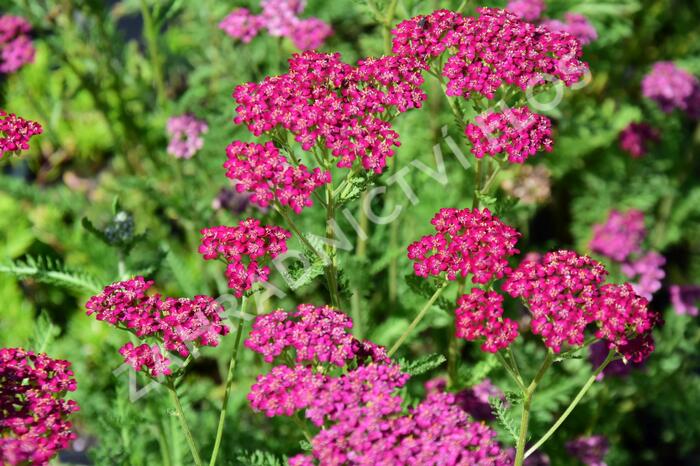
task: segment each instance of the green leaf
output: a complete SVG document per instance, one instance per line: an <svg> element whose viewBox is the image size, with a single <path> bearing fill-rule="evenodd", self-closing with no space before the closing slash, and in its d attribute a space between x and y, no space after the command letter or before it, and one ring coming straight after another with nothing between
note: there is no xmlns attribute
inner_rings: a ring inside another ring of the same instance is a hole
<svg viewBox="0 0 700 466"><path fill-rule="evenodd" d="M11 261L5 264L0 264L0 273L8 273L20 279L31 278L41 282L58 286L83 293L96 294L100 293L103 287L100 280L85 272L67 268L63 262L59 260L41 256L35 258L30 256L26 260Z"/></svg>
<svg viewBox="0 0 700 466"><path fill-rule="evenodd" d="M269 452L257 450L253 452L240 451L236 456L234 464L244 466L284 466L285 462L274 454Z"/></svg>
<svg viewBox="0 0 700 466"><path fill-rule="evenodd" d="M34 334L30 339L28 345L32 350L38 353L45 353L49 346L60 333L60 328L53 323L46 312L42 310L36 319L34 327Z"/></svg>
<svg viewBox="0 0 700 466"><path fill-rule="evenodd" d="M490 397L489 401L492 411L498 422L509 435L517 442L518 439L517 428L515 423L511 417L505 404L500 398L494 397Z"/></svg>
<svg viewBox="0 0 700 466"><path fill-rule="evenodd" d="M399 363L403 372L407 373L412 376L423 374L436 368L443 364L446 360L444 355L437 353L432 353L434 354L425 355L414 361L408 361L402 358Z"/></svg>

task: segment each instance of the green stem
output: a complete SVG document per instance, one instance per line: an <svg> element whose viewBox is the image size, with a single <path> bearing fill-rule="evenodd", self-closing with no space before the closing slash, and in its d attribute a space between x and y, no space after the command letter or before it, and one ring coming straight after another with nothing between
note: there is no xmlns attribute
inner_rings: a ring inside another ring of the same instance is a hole
<svg viewBox="0 0 700 466"><path fill-rule="evenodd" d="M244 324L243 315L245 311L246 297L243 296L240 309L241 315L238 320L238 325L235 338L234 346L229 365L227 376L224 396L220 412L219 421L215 441L210 460L210 466L215 466L220 448L224 428L227 409L238 360L240 344L242 337Z"/></svg>
<svg viewBox="0 0 700 466"><path fill-rule="evenodd" d="M458 382L458 366L457 362L459 357L459 342L456 336L456 318L452 318L452 325L448 326L448 349L447 356L449 388L457 388L456 386ZM464 290L466 285L464 276L458 280L457 299L458 299L464 294Z"/></svg>
<svg viewBox="0 0 700 466"><path fill-rule="evenodd" d="M537 443L536 442L524 455L524 459L530 456L550 438L572 412L596 380L600 374L614 358L615 352L611 350L604 362L598 367L580 390L569 406L559 418Z"/></svg>
<svg viewBox="0 0 700 466"><path fill-rule="evenodd" d="M386 54L390 54L392 50L392 38L391 34L392 24L394 18L395 12L398 2L398 0L392 0L387 9L387 11L383 21L384 25L383 31L384 37L384 48Z"/></svg>
<svg viewBox="0 0 700 466"><path fill-rule="evenodd" d="M519 436L516 446L516 454L514 466L522 466L525 456L525 446L527 441L529 421L531 406L535 391L548 369L554 360L554 353L549 349L546 357L535 377L525 391L520 425Z"/></svg>
<svg viewBox="0 0 700 466"><path fill-rule="evenodd" d="M143 19L143 23L144 35L146 40L149 53L156 91L157 101L159 105L164 105L166 98L165 85L158 46L158 32L146 0L140 0L141 11Z"/></svg>
<svg viewBox="0 0 700 466"><path fill-rule="evenodd" d="M326 252L329 258L329 261L326 267L326 276L330 295L331 303L335 308L340 309L340 298L337 281L337 267L336 248L332 243L335 239L335 232L334 228L335 216L335 205L333 193L333 188L331 184L327 184L326 215L326 237L328 241L326 244Z"/></svg>
<svg viewBox="0 0 700 466"><path fill-rule="evenodd" d="M170 392L172 400L175 406L182 430L183 430L194 461L196 466L202 466L202 461L198 450L184 414L184 410L183 409L175 387L172 381L169 381L166 386Z"/></svg>
<svg viewBox="0 0 700 466"><path fill-rule="evenodd" d="M482 159L477 159L475 163L475 167L474 190L472 208L476 210L479 206L479 195L481 191L482 162Z"/></svg>
<svg viewBox="0 0 700 466"><path fill-rule="evenodd" d="M447 283L444 283L436 290L429 300L420 311L416 317L388 352L388 356L391 357L400 347L405 340L411 333L420 322L423 318L429 309L431 307L447 286Z"/></svg>
<svg viewBox="0 0 700 466"><path fill-rule="evenodd" d="M357 239L356 252L356 257L361 260L366 257L367 249L367 236L369 229L369 220L364 208L364 203L366 202L367 192L362 192L360 199L359 226L364 235L359 235ZM358 287L353 290L351 301L351 312L354 324L353 328L356 339L362 339L364 334L363 321L363 317L361 309L361 296L362 290Z"/></svg>
<svg viewBox="0 0 700 466"><path fill-rule="evenodd" d="M293 421L302 432L304 436L309 443L311 443L313 438L306 427L306 426L299 416L296 412L291 418Z"/></svg>
<svg viewBox="0 0 700 466"><path fill-rule="evenodd" d="M521 390L521 391L525 392L526 388L522 379L515 371L511 365L504 357L500 352L496 352L495 355L501 364L506 370L511 377L516 383Z"/></svg>

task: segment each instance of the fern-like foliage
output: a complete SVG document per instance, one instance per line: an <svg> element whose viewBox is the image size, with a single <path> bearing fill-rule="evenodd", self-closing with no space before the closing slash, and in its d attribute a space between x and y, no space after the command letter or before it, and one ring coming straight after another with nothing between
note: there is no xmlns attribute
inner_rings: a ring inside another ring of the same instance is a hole
<svg viewBox="0 0 700 466"><path fill-rule="evenodd" d="M29 256L23 260L10 261L0 265L0 273L6 273L14 276L20 279L30 278L41 282L65 288L81 293L98 294L102 289L102 285L100 280L85 272L68 268L63 262L57 259L42 256L34 257Z"/></svg>

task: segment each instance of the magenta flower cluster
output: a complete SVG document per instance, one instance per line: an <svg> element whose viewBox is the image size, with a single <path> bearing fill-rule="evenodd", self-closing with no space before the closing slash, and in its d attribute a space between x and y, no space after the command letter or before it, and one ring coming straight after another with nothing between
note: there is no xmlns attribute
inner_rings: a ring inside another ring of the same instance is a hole
<svg viewBox="0 0 700 466"><path fill-rule="evenodd" d="M484 284L494 278L503 278L509 271L507 258L519 252L515 247L520 235L517 231L492 215L488 209L463 209L443 208L430 220L437 233L425 236L408 247L408 258L414 261L414 270L416 275L421 277L436 276L444 276L449 280L456 280L460 275L465 278L471 273L473 283Z"/></svg>
<svg viewBox="0 0 700 466"><path fill-rule="evenodd" d="M488 421L495 419L491 405L490 400L494 398L505 401L505 394L487 378L471 387L455 393L455 403L463 410L473 418L477 420ZM426 394L439 393L445 392L447 387L447 381L443 378L432 379L425 383Z"/></svg>
<svg viewBox="0 0 700 466"><path fill-rule="evenodd" d="M553 146L551 122L548 118L531 112L527 107L520 107L497 112L491 112L475 117L475 123L471 123L466 126L465 133L472 145L471 151L479 160L486 155L495 156L502 153L506 153L510 163L524 163L528 157L535 155L540 150L551 152Z"/></svg>
<svg viewBox="0 0 700 466"><path fill-rule="evenodd" d="M599 435L584 437L580 437L571 441L567 442L566 447L567 451L574 457L587 466L606 466L604 459L609 449L609 443L606 437Z"/></svg>
<svg viewBox="0 0 700 466"><path fill-rule="evenodd" d="M673 307L676 314L681 315L698 316L699 312L698 305L700 301L700 286L694 285L672 285L670 288L670 296Z"/></svg>
<svg viewBox="0 0 700 466"><path fill-rule="evenodd" d="M331 26L320 19L313 17L300 19L299 15L303 12L305 5L305 0L262 0L261 5L263 12L257 16L245 8L239 8L233 11L219 23L219 28L225 31L230 37L248 43L265 28L272 37L288 37L299 50L305 51L321 47L325 41L333 32Z"/></svg>
<svg viewBox="0 0 700 466"><path fill-rule="evenodd" d="M541 17L546 8L545 0L510 0L506 6L506 10L514 14L519 18L529 22L535 22Z"/></svg>
<svg viewBox="0 0 700 466"><path fill-rule="evenodd" d="M259 136L280 127L291 132L304 151L309 151L316 147L338 158L338 167L351 168L356 159L360 160L364 169L379 173L383 171L387 158L394 154L393 148L399 145L398 135L388 120L395 114L420 106L427 96L419 87L424 82L421 74L422 64L415 59L391 56L360 61L356 67L341 62L339 54L323 54L308 52L290 58L290 72L282 76L268 77L261 83L248 83L237 87L233 95L238 104L236 124L246 124L254 135Z"/></svg>
<svg viewBox="0 0 700 466"><path fill-rule="evenodd" d="M654 64L650 73L643 78L641 85L644 96L655 101L663 111L668 113L676 109L686 112L692 117L696 117L700 109L700 81L690 73L677 67L673 62L663 61Z"/></svg>
<svg viewBox="0 0 700 466"><path fill-rule="evenodd" d="M546 346L558 353L564 344L581 347L584 343L584 332L587 326L593 322L599 296L599 286L608 274L602 264L586 256L579 256L575 252L562 250L545 254L542 258L525 259L510 275L503 284L503 290L512 296L524 299L532 315L532 332L542 337Z"/></svg>
<svg viewBox="0 0 700 466"><path fill-rule="evenodd" d="M146 294L153 285L153 281L146 281L142 276L108 285L101 294L91 297L86 306L88 315L94 314L97 320L104 321L118 328L130 331L140 339L155 341L155 345L144 343L139 346L128 343L119 350L125 361L137 371L145 370L153 377L172 374L172 361L162 351L174 352L183 357L190 355L192 346L217 346L221 336L227 335L229 328L222 321L223 308L212 298L207 296L196 296L192 299L163 297L158 294L150 296Z"/></svg>
<svg viewBox="0 0 700 466"><path fill-rule="evenodd" d="M250 201L261 207L265 208L276 201L283 206L288 206L298 215L306 207L313 205L311 198L313 191L320 187L331 182L330 172L321 170L317 168L310 170L304 165L293 166L288 161L279 151L272 142L267 142L265 145L235 141L227 147L227 160L224 165L227 171L226 176L234 181L238 193L246 192L252 194Z"/></svg>
<svg viewBox="0 0 700 466"><path fill-rule="evenodd" d="M666 275L663 267L666 263L665 257L654 251L650 251L631 261L626 262L622 264L621 269L622 273L628 278L633 280L632 287L637 294L651 301L653 294L662 288L662 281Z"/></svg>
<svg viewBox="0 0 700 466"><path fill-rule="evenodd" d="M9 15L2 15L0 18L0 73L14 73L26 64L34 62L35 50L29 35L32 29L30 23L21 17Z"/></svg>
<svg viewBox="0 0 700 466"><path fill-rule="evenodd" d="M270 270L264 263L267 259L273 259L287 251L286 241L291 237L291 233L277 226L263 226L259 220L247 218L234 227L224 226L218 226L201 230L202 237L199 251L206 261L220 259L227 263L226 275L229 288L233 289L235 295L239 298L257 282L267 282Z"/></svg>
<svg viewBox="0 0 700 466"><path fill-rule="evenodd" d="M209 131L206 122L186 114L169 118L167 124L167 131L170 137L170 141L167 149L168 153L178 158L182 158L187 159L191 158L203 147L204 141L201 135Z"/></svg>
<svg viewBox="0 0 700 466"><path fill-rule="evenodd" d="M76 435L71 432L72 424L68 419L71 414L80 409L74 401L65 399L66 392L76 391L76 383L68 361L52 359L45 354L39 354L19 348L0 348L0 462L12 466L29 464L43 466L62 449L67 448Z"/></svg>
<svg viewBox="0 0 700 466"><path fill-rule="evenodd" d="M15 153L20 151L29 149L29 142L31 137L42 133L43 129L39 123L30 120L26 120L12 113L8 114L4 110L0 109L0 159L7 153Z"/></svg>
<svg viewBox="0 0 700 466"><path fill-rule="evenodd" d="M542 26L554 32L564 32L569 34L578 39L581 44L585 45L595 41L598 37L597 31L584 15L578 13L568 12L564 14L564 21L553 19L546 20L541 23Z"/></svg>
<svg viewBox="0 0 700 466"><path fill-rule="evenodd" d="M619 136L619 145L622 150L628 153L634 158L639 158L645 156L648 151L650 143L658 141L659 137L658 131L645 123L630 123L626 128L622 130Z"/></svg>
<svg viewBox="0 0 700 466"><path fill-rule="evenodd" d="M473 92L493 100L496 90L503 84L515 85L523 89L545 83L544 75L550 75L560 79L568 86L579 81L587 69L587 65L579 60L582 54L580 43L572 36L566 33L552 32L521 20L515 15L507 11L493 8L479 8L479 17L464 17L457 13L446 10L439 10L427 16L418 16L401 23L394 29L393 51L397 54L429 60L438 56L447 50L456 51L446 61L442 74L448 78L447 95L470 97Z"/></svg>
<svg viewBox="0 0 700 466"><path fill-rule="evenodd" d="M619 262L625 261L631 254L640 252L642 243L646 235L646 231L644 223L644 215L641 211L632 209L625 212L621 212L616 210L612 210L604 224L595 225L593 228L593 237L590 242L589 247L594 252Z"/></svg>
<svg viewBox="0 0 700 466"><path fill-rule="evenodd" d="M458 297L455 321L456 333L457 338L463 338L470 341L485 339L481 347L483 351L494 353L509 346L517 338L519 326L517 322L503 316L503 296L496 292L475 288L468 294Z"/></svg>

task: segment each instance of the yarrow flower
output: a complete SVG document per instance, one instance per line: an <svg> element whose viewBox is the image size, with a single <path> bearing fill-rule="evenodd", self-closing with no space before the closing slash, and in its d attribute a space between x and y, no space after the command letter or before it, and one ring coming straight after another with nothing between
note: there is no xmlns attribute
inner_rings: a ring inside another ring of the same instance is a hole
<svg viewBox="0 0 700 466"><path fill-rule="evenodd" d="M578 39L581 44L585 45L595 41L598 37L597 31L584 15L567 11L564 16L564 21L552 19L541 22L542 26L552 31L559 32L564 32L569 34Z"/></svg>
<svg viewBox="0 0 700 466"><path fill-rule="evenodd" d="M43 132L43 130L40 124L30 120L26 120L14 114L6 112L0 108L0 159L7 153L16 153L22 150L28 150L30 138Z"/></svg>
<svg viewBox="0 0 700 466"><path fill-rule="evenodd" d="M259 15L255 15L245 8L239 8L233 11L219 23L219 28L225 31L230 37L240 40L245 43L249 43L261 30L266 29L271 36L289 38L299 50L305 51L321 47L325 41L333 32L331 26L318 18L312 17L303 19L298 16L304 9L306 2L302 0L262 0L261 5L263 12Z"/></svg>
<svg viewBox="0 0 700 466"><path fill-rule="evenodd" d="M253 14L246 8L238 8L234 10L219 23L219 28L223 30L226 34L235 39L238 39L245 43L249 43L264 27L265 23L262 17Z"/></svg>
<svg viewBox="0 0 700 466"><path fill-rule="evenodd" d="M475 288L468 294L458 297L455 321L457 338L463 338L472 341L484 338L485 340L481 347L483 351L494 353L509 346L518 337L518 322L503 317L503 296L498 293Z"/></svg>
<svg viewBox="0 0 700 466"><path fill-rule="evenodd" d="M670 290L671 302L677 315L686 315L695 316L699 315L698 304L700 301L700 286L694 285L671 285Z"/></svg>
<svg viewBox="0 0 700 466"><path fill-rule="evenodd" d="M514 14L521 19L529 22L533 22L539 19L546 8L544 0L510 0L506 6L506 10Z"/></svg>
<svg viewBox="0 0 700 466"><path fill-rule="evenodd" d="M465 133L472 145L471 151L479 160L486 155L494 156L503 153L508 154L508 161L512 163L524 163L529 157L535 155L540 149L551 153L553 146L551 122L547 117L532 113L526 106L512 109L507 109L502 112L490 112L476 117L474 124L470 123L466 126Z"/></svg>
<svg viewBox="0 0 700 466"><path fill-rule="evenodd" d="M663 112L669 113L676 109L687 111L689 108L689 104L700 86L698 79L686 71L679 68L672 62L662 61L654 64L650 73L644 77L641 84L642 92L644 96L657 102Z"/></svg>
<svg viewBox="0 0 700 466"><path fill-rule="evenodd" d="M221 314L223 310L213 298L206 296L196 296L192 299L163 297L158 294L150 296L146 294L153 285L153 281L146 281L142 276L108 285L101 294L92 297L86 305L88 315L95 314L96 319L133 333L142 340L148 339L155 340L158 344L144 344L137 346L129 342L120 349L120 353L128 364L138 371L146 370L154 377L171 374L171 360L163 354L163 350L177 353L183 357L190 355L190 345L207 346L217 346L221 337L229 333L229 328L222 321Z"/></svg>
<svg viewBox="0 0 700 466"><path fill-rule="evenodd" d="M268 77L261 83L248 83L237 87L233 95L238 105L235 124L245 124L256 137L280 127L291 132L304 151L309 151L316 147L328 151L338 159L337 167L350 168L358 158L364 169L380 174L386 164L386 159L394 154L393 148L400 145L397 134L382 116L392 110L400 112L419 107L427 97L420 87L423 81L420 71L424 66L415 59L391 56L360 61L356 67L343 63L339 54L324 54L305 52L290 59L290 72L280 76Z"/></svg>
<svg viewBox="0 0 700 466"><path fill-rule="evenodd" d="M274 259L287 251L286 241L291 237L291 233L277 226L262 226L259 220L249 218L241 221L236 227L218 226L201 230L202 237L199 251L206 260L214 260L221 259L227 263L226 275L228 279L228 287L234 290L234 294L239 298L257 282L267 282L270 271L269 267L263 264L265 260Z"/></svg>
<svg viewBox="0 0 700 466"><path fill-rule="evenodd" d="M650 301L654 293L662 287L662 281L665 276L665 272L663 268L667 260L659 253L652 251L632 261L622 264L621 269L622 273L630 279L635 281L631 284L636 294L645 298Z"/></svg>
<svg viewBox="0 0 700 466"><path fill-rule="evenodd" d="M625 261L630 255L641 251L641 244L646 234L643 212L634 209L625 212L621 212L616 210L611 211L605 223L593 226L593 237L589 245L592 251L619 262Z"/></svg>
<svg viewBox="0 0 700 466"><path fill-rule="evenodd" d="M551 173L549 169L543 165L522 165L514 177L505 179L501 184L501 188L512 197L518 198L521 203L527 205L534 205L546 202L551 198Z"/></svg>
<svg viewBox="0 0 700 466"><path fill-rule="evenodd" d="M493 384L490 379L487 378L477 384L454 394L455 396L455 403L469 415L477 420L486 421L495 420L490 400L494 398L505 401L505 396L502 390ZM425 385L426 394L441 393L446 391L447 383L445 379L441 378L428 380Z"/></svg>
<svg viewBox="0 0 700 466"><path fill-rule="evenodd" d="M649 125L645 123L631 123L619 134L619 144L621 149L628 153L634 158L639 158L644 156L648 151L649 143L658 141L659 135L657 131Z"/></svg>
<svg viewBox="0 0 700 466"><path fill-rule="evenodd" d="M182 115L169 118L167 124L167 131L171 139L167 149L168 153L178 158L190 159L203 147L204 142L201 136L209 130L206 122L197 119L191 115Z"/></svg>
<svg viewBox="0 0 700 466"><path fill-rule="evenodd" d="M2 15L0 18L0 73L12 73L18 70L26 64L34 62L35 50L29 35L32 29L31 24L21 17L9 15Z"/></svg>
<svg viewBox="0 0 700 466"><path fill-rule="evenodd" d="M418 241L408 246L408 258L414 261L414 270L416 275L422 277L445 275L448 280L456 280L460 274L465 278L472 273L472 283L485 284L494 277L501 278L509 272L507 258L519 252L515 247L520 235L517 231L492 215L488 209L445 209L440 210L431 221L436 230L437 234L424 236Z"/></svg>
<svg viewBox="0 0 700 466"><path fill-rule="evenodd" d="M566 447L569 453L587 466L606 466L604 459L609 449L609 443L606 437L598 435L586 437L580 437L574 440L567 442Z"/></svg>
<svg viewBox="0 0 700 466"><path fill-rule="evenodd" d="M575 252L562 250L548 253L539 259L526 259L508 277L501 288L514 297L520 297L525 300L532 315L532 332L543 337L545 345L557 353L561 351L562 346L566 343L573 346L581 346L584 342L584 332L587 326L594 321L598 303L598 285L602 283L608 273L602 264L586 256L579 256Z"/></svg>
<svg viewBox="0 0 700 466"><path fill-rule="evenodd" d="M550 75L560 79L569 86L579 81L587 70L587 65L579 60L582 54L581 45L575 38L567 33L553 32L523 21L511 12L492 8L479 8L479 17L464 17L457 13L445 10L438 10L427 16L417 16L401 23L393 30L393 50L395 54L417 57L427 61L440 55L448 49L456 52L446 60L442 73L448 78L447 95L469 97L475 92L493 100L496 90L503 84L515 85L523 90L546 82L544 75Z"/></svg>
<svg viewBox="0 0 700 466"><path fill-rule="evenodd" d="M74 401L65 399L66 392L76 391L76 383L68 361L52 359L43 353L39 354L19 348L0 348L0 462L9 465L46 465L61 450L67 448L76 435L71 432L72 424L68 419L71 414L80 409Z"/></svg>
<svg viewBox="0 0 700 466"><path fill-rule="evenodd" d="M227 147L227 155L228 159L224 166L227 170L226 176L234 181L236 189L239 193L247 192L252 194L251 201L264 209L275 201L290 208L298 214L306 207L313 205L311 197L314 190L331 182L330 172L315 168L311 171L304 165L292 166L271 141L264 145L235 141Z"/></svg>

